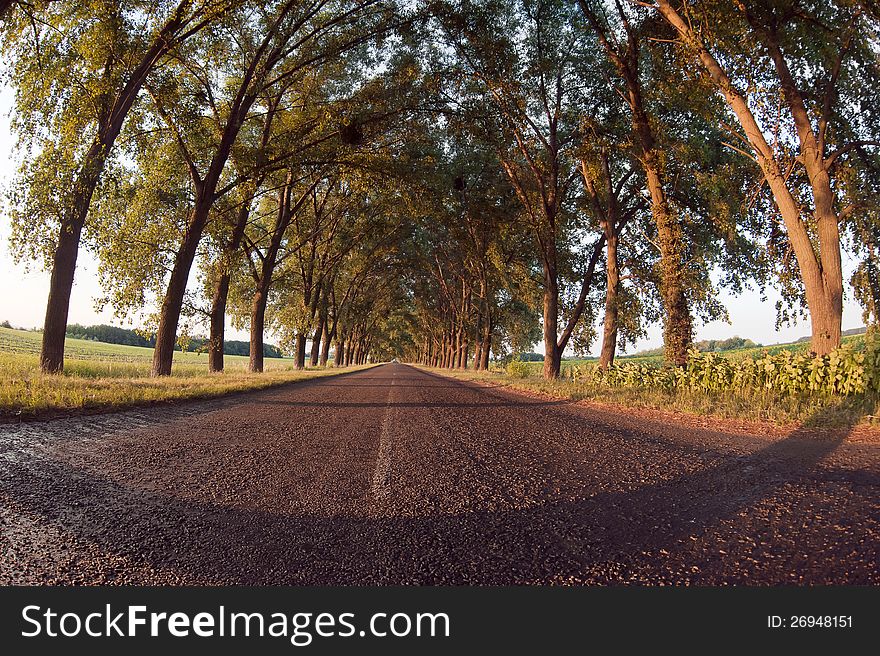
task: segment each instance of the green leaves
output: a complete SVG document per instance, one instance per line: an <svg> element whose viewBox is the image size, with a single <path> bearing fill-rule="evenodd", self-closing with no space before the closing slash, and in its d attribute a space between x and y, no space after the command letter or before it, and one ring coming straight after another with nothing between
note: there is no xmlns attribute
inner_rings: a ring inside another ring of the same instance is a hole
<svg viewBox="0 0 880 656"><path fill-rule="evenodd" d="M769 390L789 395L808 394L825 394L845 396L880 392L880 341L876 334L869 334L862 346L844 345L827 356L816 356L810 353L783 351L772 355L766 352L758 357L747 356L737 359L714 353L702 353L692 349L684 368L672 368L644 363L620 362L603 371L594 365L577 365L570 368L569 375L573 381L612 387L635 387L658 388L670 391L678 389L702 392L715 392L745 390Z"/></svg>

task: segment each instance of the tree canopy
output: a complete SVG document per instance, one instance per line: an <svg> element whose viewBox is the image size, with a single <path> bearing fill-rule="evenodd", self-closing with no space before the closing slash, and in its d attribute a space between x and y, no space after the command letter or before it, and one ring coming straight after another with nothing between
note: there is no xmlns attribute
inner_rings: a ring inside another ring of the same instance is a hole
<svg viewBox="0 0 880 656"><path fill-rule="evenodd" d="M599 342L603 368L655 323L663 323L666 360L683 365L701 322L727 317L718 290L775 287L782 292L777 321L810 314L813 351L824 355L840 345L843 296L851 293L874 323L880 306L880 16L875 3L852 0L698 0L436 0L427 4L388 0L128 0L81 3L55 1L0 4L3 73L17 93L11 125L19 140L22 168L6 187L14 254L44 264L52 273L41 359L44 372L61 371L70 293L79 250L90 249L99 260L104 302L121 318L144 317L154 345L153 375L169 375L175 345L204 334L211 370L222 371L226 324L250 330L250 370L262 372L266 332L275 334L300 367L395 358L438 366L488 368L490 360L544 345L544 376L557 377L563 354L585 352ZM844 259L855 261L853 276L844 281Z"/></svg>

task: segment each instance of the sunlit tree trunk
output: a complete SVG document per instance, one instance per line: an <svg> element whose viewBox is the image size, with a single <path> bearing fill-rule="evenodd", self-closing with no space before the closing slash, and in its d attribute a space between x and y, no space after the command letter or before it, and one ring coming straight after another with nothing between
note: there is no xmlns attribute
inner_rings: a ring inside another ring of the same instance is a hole
<svg viewBox="0 0 880 656"><path fill-rule="evenodd" d="M268 296L265 286L261 285L256 291L252 299L250 330L249 371L256 373L261 373L264 369L264 339L265 315Z"/></svg>
<svg viewBox="0 0 880 656"><path fill-rule="evenodd" d="M237 214L235 223L231 236L224 246L219 262L220 272L214 286L210 315L210 332L208 349L209 371L214 372L224 371L225 318L230 280L230 269L232 260L241 247L245 230L250 214L250 204L253 193L249 191Z"/></svg>
<svg viewBox="0 0 880 656"><path fill-rule="evenodd" d="M210 332L208 348L208 364L209 372L222 372L224 368L225 318L230 279L229 272L224 270L219 276L215 283L210 312Z"/></svg>
<svg viewBox="0 0 880 656"><path fill-rule="evenodd" d="M606 224L606 298L603 331L603 340L599 363L599 368L606 369L613 364L616 349L618 333L618 318L619 314L618 299L620 280L617 252L618 244L618 238L609 220Z"/></svg>
<svg viewBox="0 0 880 656"><path fill-rule="evenodd" d="M160 317L153 357L152 376L170 376L177 331L188 279L213 198L202 184L199 189L196 203L176 254L171 274L160 311Z"/></svg>

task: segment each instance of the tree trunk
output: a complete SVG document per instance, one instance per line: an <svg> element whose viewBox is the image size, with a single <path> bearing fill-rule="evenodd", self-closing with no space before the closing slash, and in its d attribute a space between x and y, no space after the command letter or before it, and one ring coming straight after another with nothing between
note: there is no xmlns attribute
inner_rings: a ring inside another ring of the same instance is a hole
<svg viewBox="0 0 880 656"><path fill-rule="evenodd" d="M296 335L295 368L300 370L305 368L306 338L305 333L299 333Z"/></svg>
<svg viewBox="0 0 880 656"><path fill-rule="evenodd" d="M75 272L80 237L86 213L82 212L81 219L75 218L69 225L62 227L54 254L51 278L43 332L40 359L41 371L45 373L60 373L63 369L63 363L65 340L70 298Z"/></svg>
<svg viewBox="0 0 880 656"><path fill-rule="evenodd" d="M244 193L245 198L238 212L231 236L224 246L219 262L221 269L219 278L215 285L210 314L209 363L209 371L214 372L224 371L225 315L227 304L230 279L230 268L234 257L241 245L250 215L250 207L256 187L252 184Z"/></svg>
<svg viewBox="0 0 880 656"><path fill-rule="evenodd" d="M544 268L545 272L543 306L544 336L545 353L543 367L543 378L548 379L558 378L560 372L561 354L557 344L558 308L558 282L555 264L545 263Z"/></svg>
<svg viewBox="0 0 880 656"><path fill-rule="evenodd" d="M228 272L224 271L220 275L215 285L210 314L210 331L208 359L210 372L222 372L224 368L225 317L229 287L230 277Z"/></svg>
<svg viewBox="0 0 880 656"><path fill-rule="evenodd" d="M256 291L252 300L250 335L249 371L256 373L260 373L264 371L264 335L265 313L267 304L268 296L265 286L261 285Z"/></svg>
<svg viewBox="0 0 880 656"><path fill-rule="evenodd" d="M677 366L685 366L693 337L692 320L685 292L684 269L684 238L681 226L669 209L663 189L660 175L653 163L645 163L649 191L652 198L652 213L658 232L658 238L661 254L660 262L661 272L661 295L666 312L664 323L664 342L667 361ZM653 153L645 159L653 161Z"/></svg>
<svg viewBox="0 0 880 656"><path fill-rule="evenodd" d="M170 375L177 329L188 280L201 238L207 222L219 180L235 139L241 126L239 122L227 123L221 142L210 163L208 173L203 181L194 182L196 189L196 200L188 221L180 246L176 254L172 271L161 308L151 375L156 376ZM249 107L253 101L249 100L244 107ZM248 111L244 108L243 113Z"/></svg>
<svg viewBox="0 0 880 656"><path fill-rule="evenodd" d="M202 193L194 209L178 250L161 309L151 372L153 376L166 376L171 374L174 348L176 341L176 334L190 271L196 255L198 245L207 219L210 206L210 194Z"/></svg>
<svg viewBox="0 0 880 656"><path fill-rule="evenodd" d="M349 335L345 349L345 355L344 359L346 367L353 365L354 345L355 339L353 335Z"/></svg>
<svg viewBox="0 0 880 656"><path fill-rule="evenodd" d="M481 368L487 372L489 368L490 354L493 330L491 315L488 315L484 327L484 331L482 341L483 347L481 355Z"/></svg>
<svg viewBox="0 0 880 656"><path fill-rule="evenodd" d="M676 366L685 366L693 337L692 320L686 296L684 236L680 222L670 209L664 187L662 167L648 116L644 109L639 81L628 79L630 105L632 113L633 128L637 138L640 152L640 161L645 172L652 205L652 217L657 229L660 252L660 291L665 311L664 326L664 343L666 359Z"/></svg>
<svg viewBox="0 0 880 656"><path fill-rule="evenodd" d="M618 321L619 311L618 300L620 280L617 255L618 239L614 224L617 222L606 221L605 229L606 241L606 298L602 348L599 363L600 369L606 369L613 364L616 350L618 331Z"/></svg>
<svg viewBox="0 0 880 656"><path fill-rule="evenodd" d="M811 350L818 355L827 355L840 346L842 326L842 273L840 274L841 290L837 291L835 275L829 271L827 278L830 283L827 289L813 287L807 294L807 301L810 314L812 335L811 340Z"/></svg>
<svg viewBox="0 0 880 656"><path fill-rule="evenodd" d="M325 367L328 365L330 345L334 337L335 327L332 331L328 329L330 322L325 320L324 324L324 328L322 336L321 345L320 358L319 363L321 367Z"/></svg>
<svg viewBox="0 0 880 656"><path fill-rule="evenodd" d="M197 190L196 201L181 243L176 255L172 272L161 309L152 369L152 376L170 375L177 328L189 276L197 251L198 245L207 223L217 186L235 140L241 127L241 121L230 119L225 129L218 149L213 156L204 180L195 184ZM254 96L245 100L238 111L240 116L246 116L249 108L253 103Z"/></svg>
<svg viewBox="0 0 880 656"><path fill-rule="evenodd" d="M315 368L318 364L320 355L321 339L323 334L326 321L324 316L320 315L319 320L319 324L313 335L310 357L310 366Z"/></svg>

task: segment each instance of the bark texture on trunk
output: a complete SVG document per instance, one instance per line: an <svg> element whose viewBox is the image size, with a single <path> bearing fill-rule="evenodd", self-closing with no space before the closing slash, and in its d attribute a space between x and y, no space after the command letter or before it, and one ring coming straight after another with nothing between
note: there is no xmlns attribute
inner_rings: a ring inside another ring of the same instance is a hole
<svg viewBox="0 0 880 656"><path fill-rule="evenodd" d="M545 265L545 274L543 304L544 338L545 352L543 366L543 377L547 379L558 378L561 364L561 354L559 350L557 341L558 313L558 280L555 265Z"/></svg>
<svg viewBox="0 0 880 656"><path fill-rule="evenodd" d="M321 347L319 365L322 367L326 367L328 363L330 347L333 337L332 330L328 329L330 322L325 320L321 343Z"/></svg>
<svg viewBox="0 0 880 656"><path fill-rule="evenodd" d="M483 348L481 354L481 368L487 371L489 368L490 354L493 330L491 319L488 319L485 324L482 342Z"/></svg>
<svg viewBox="0 0 880 656"><path fill-rule="evenodd" d="M334 367L340 367L344 366L343 351L343 343L341 340L337 340L334 345L333 364Z"/></svg>
<svg viewBox="0 0 880 656"><path fill-rule="evenodd" d="M215 285L210 314L210 331L208 356L210 372L222 372L224 368L225 317L229 287L230 277L228 273L224 271L219 277Z"/></svg>
<svg viewBox="0 0 880 656"><path fill-rule="evenodd" d="M318 365L320 354L320 350L322 334L324 331L324 321L322 316L319 324L312 337L312 344L310 354L310 366L314 367Z"/></svg>
<svg viewBox="0 0 880 656"><path fill-rule="evenodd" d="M618 333L618 318L619 314L618 299L620 280L617 255L618 238L613 227L609 230L606 224L606 297L602 347L599 362L599 368L606 369L612 365L615 357Z"/></svg>
<svg viewBox="0 0 880 656"><path fill-rule="evenodd" d="M693 337L693 324L686 295L685 270L685 251L683 231L679 222L670 209L667 201L659 168L656 161L657 155L652 146L650 151L643 152L643 161L652 202L652 213L657 230L658 241L661 253L660 261L661 295L665 309L664 330L664 342L666 359L677 366L685 366Z"/></svg>
<svg viewBox="0 0 880 656"><path fill-rule="evenodd" d="M256 290L252 299L250 334L249 365L249 371L253 373L262 373L264 370L264 341L265 315L268 297L265 289L261 287Z"/></svg>
<svg viewBox="0 0 880 656"><path fill-rule="evenodd" d="M70 299L75 272L80 238L85 216L83 212L81 221L75 221L60 230L58 242L54 252L48 299L43 331L40 364L42 373L60 373L63 369L64 349Z"/></svg>
<svg viewBox="0 0 880 656"><path fill-rule="evenodd" d="M230 280L230 271L234 257L241 247L250 214L250 205L257 186L251 183L244 194L245 198L237 214L235 224L229 239L225 245L219 259L220 273L215 284L210 315L209 362L209 371L214 372L224 371L225 315L227 304Z"/></svg>
<svg viewBox="0 0 880 656"><path fill-rule="evenodd" d="M210 202L206 194L201 194L179 246L160 312L160 317L153 357L152 376L166 376L171 374L174 348L176 343L177 331L188 279L202 233L207 220Z"/></svg>

